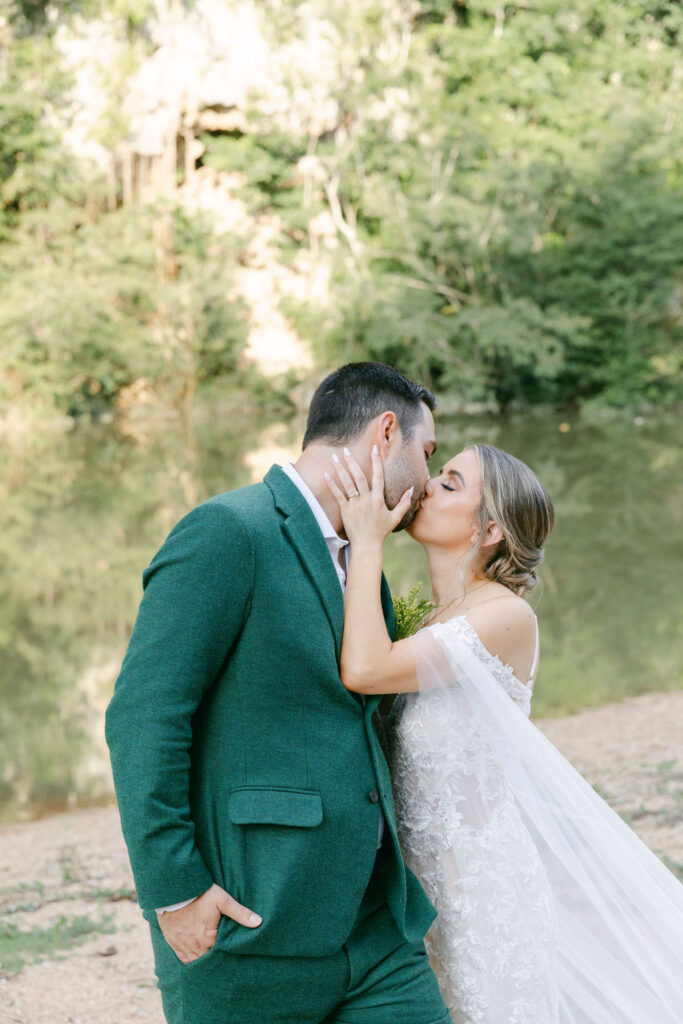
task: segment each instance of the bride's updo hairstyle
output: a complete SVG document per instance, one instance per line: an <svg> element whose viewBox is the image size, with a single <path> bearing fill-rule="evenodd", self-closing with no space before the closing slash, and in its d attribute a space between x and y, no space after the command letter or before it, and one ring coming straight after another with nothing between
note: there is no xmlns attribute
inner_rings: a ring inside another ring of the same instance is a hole
<svg viewBox="0 0 683 1024"><path fill-rule="evenodd" d="M489 519L495 522L505 535L488 557L483 568L484 576L505 586L521 597L538 583L537 570L544 557L544 545L551 531L554 520L554 509L549 495L534 473L526 464L499 448L488 445L472 445L468 448L476 453L479 463L482 481L482 499L479 508L480 537L482 539Z"/></svg>

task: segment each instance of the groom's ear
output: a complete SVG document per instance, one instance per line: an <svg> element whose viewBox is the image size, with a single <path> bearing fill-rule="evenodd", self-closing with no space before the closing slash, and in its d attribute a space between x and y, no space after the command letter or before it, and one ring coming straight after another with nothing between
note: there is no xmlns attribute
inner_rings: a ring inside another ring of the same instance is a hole
<svg viewBox="0 0 683 1024"><path fill-rule="evenodd" d="M392 411L387 411L378 417L378 443L380 450L380 454L387 454L391 446L396 444L401 437L401 432L396 415Z"/></svg>

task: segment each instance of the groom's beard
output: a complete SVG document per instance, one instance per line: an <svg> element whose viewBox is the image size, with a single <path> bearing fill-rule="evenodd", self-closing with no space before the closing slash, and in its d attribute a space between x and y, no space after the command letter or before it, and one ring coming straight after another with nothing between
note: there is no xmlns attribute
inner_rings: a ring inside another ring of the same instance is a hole
<svg viewBox="0 0 683 1024"><path fill-rule="evenodd" d="M419 512L421 501L423 495L420 491L416 498L415 494L408 510L399 522L392 532L401 532L411 525ZM385 487L384 498L388 508L393 509L400 499L406 488L403 488L397 497L389 488Z"/></svg>
<svg viewBox="0 0 683 1024"><path fill-rule="evenodd" d="M385 479L384 496L386 505L390 509L394 509L407 489L413 486L414 491L410 507L392 532L400 532L410 526L418 513L424 492L425 482L424 477L418 477L414 466L403 449L394 461L390 471L385 471Z"/></svg>
<svg viewBox="0 0 683 1024"><path fill-rule="evenodd" d="M411 506L395 528L394 528L392 532L399 532L406 529L412 524L420 509L419 498L417 504Z"/></svg>

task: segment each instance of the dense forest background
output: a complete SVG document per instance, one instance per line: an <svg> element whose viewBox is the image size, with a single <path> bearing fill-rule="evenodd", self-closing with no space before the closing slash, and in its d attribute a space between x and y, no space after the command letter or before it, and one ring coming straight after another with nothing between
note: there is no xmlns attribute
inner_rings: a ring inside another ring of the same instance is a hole
<svg viewBox="0 0 683 1024"><path fill-rule="evenodd" d="M268 226L266 261L308 283L279 294L278 313L312 352L318 370L341 360L370 357L393 362L448 396L455 407L491 409L552 403L630 406L673 402L681 398L683 276L682 6L662 0L522 0L325 0L262 2L143 0L0 0L0 416L18 408L35 416L120 409L140 392L177 405L209 382L229 380L263 395L266 386L248 354L251 307L240 287L240 271L253 263L253 240ZM242 94L196 88L191 102L182 81L206 74L206 57L181 44L193 32L212 32L215 55L253 52L255 32L263 58L261 79L245 68ZM164 111L165 136L155 149L137 128L134 97L146 83L149 117ZM177 79L170 97L168 82L149 73L161 51L174 53L168 25L176 26ZM294 361L283 374L269 376L267 393L282 397L311 369ZM218 217L217 202L236 203L240 217ZM83 91L107 97L91 106ZM235 25L250 26L244 38L235 38Z"/></svg>
<svg viewBox="0 0 683 1024"><path fill-rule="evenodd" d="M643 692L680 688L683 640L680 577L681 446L683 254L682 5L628 0L466 0L53 0L0 0L0 503L0 746L6 754L0 780L0 821L113 797L103 720L140 600L140 573L183 513L210 495L254 482L299 451L307 396L323 370L348 359L371 357L393 362L437 391L439 450L449 453L482 439L512 451L536 470L555 502L556 522L533 605L542 627L542 673L534 697L534 715L561 714ZM404 594L427 573L419 548L400 534L387 542L386 570L394 594Z"/></svg>

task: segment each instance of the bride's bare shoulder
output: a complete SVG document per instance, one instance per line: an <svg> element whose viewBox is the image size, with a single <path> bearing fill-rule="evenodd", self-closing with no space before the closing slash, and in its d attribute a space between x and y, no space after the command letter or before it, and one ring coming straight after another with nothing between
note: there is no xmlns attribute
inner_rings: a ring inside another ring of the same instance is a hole
<svg viewBox="0 0 683 1024"><path fill-rule="evenodd" d="M467 611L466 616L471 625L481 634L480 630L484 630L489 635L513 635L521 640L528 639L535 640L536 616L526 600L508 591L508 593L499 595L472 607Z"/></svg>
<svg viewBox="0 0 683 1024"><path fill-rule="evenodd" d="M478 634L482 642L490 652L515 668L526 670L531 662L536 642L536 616L527 602L522 598L509 592L472 607L466 612L466 618Z"/></svg>

